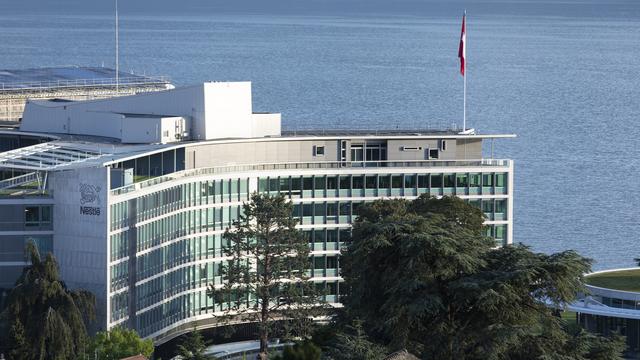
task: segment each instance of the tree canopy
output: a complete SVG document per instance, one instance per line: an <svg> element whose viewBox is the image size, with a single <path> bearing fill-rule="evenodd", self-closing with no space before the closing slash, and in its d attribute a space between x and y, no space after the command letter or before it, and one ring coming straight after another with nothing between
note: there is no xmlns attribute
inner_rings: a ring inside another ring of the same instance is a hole
<svg viewBox="0 0 640 360"><path fill-rule="evenodd" d="M184 337L182 342L177 348L177 354L184 360L213 360L215 357L204 354L207 347L202 333L194 328L193 331L188 334Z"/></svg>
<svg viewBox="0 0 640 360"><path fill-rule="evenodd" d="M97 355L99 359L111 359L116 360L141 354L148 358L153 354L154 348L152 340L142 340L135 330L120 327L116 327L108 331L98 332L92 340L90 345L89 352L91 356Z"/></svg>
<svg viewBox="0 0 640 360"><path fill-rule="evenodd" d="M483 213L459 198L447 197L436 199L423 196L414 201L400 200L379 200L363 206L358 220L354 223L352 240L344 257L343 274L350 292L344 302L348 317L362 319L371 338L393 350L406 348L411 352L428 358L447 359L498 359L511 358L530 359L542 357L584 359L601 350L615 358L620 356L620 340L568 332L561 319L553 315L553 307L560 307L574 300L578 292L583 289L583 274L589 271L591 262L571 250L549 255L533 252L524 245L497 247L494 240L483 236ZM581 343L583 354L576 351L576 343Z"/></svg>
<svg viewBox="0 0 640 360"><path fill-rule="evenodd" d="M88 338L86 327L88 322L94 320L95 312L95 298L90 292L79 290L69 290L60 279L57 262L52 254L48 254L42 259L34 243L28 243L26 251L31 264L25 268L8 296L7 305L1 316L8 327L8 331L3 335L10 347L8 357L15 360L48 359L64 360L78 359L85 353Z"/></svg>
<svg viewBox="0 0 640 360"><path fill-rule="evenodd" d="M225 254L230 260L223 266L221 271L224 285L220 288L210 284L209 293L216 301L228 304L225 311L227 320L240 315L249 321L257 323L260 337L260 356L265 360L268 352L268 338L278 321L285 321L288 329L303 337L308 331L309 318L316 313L322 301L307 273L309 266L309 245L300 230L296 228L297 219L293 217L293 208L291 203L282 196L272 196L254 193L249 202L243 204L242 214L232 227L226 230L223 237L227 242L223 249Z"/></svg>
<svg viewBox="0 0 640 360"><path fill-rule="evenodd" d="M322 357L322 353L319 347L309 340L305 340L295 344L292 346L285 346L285 347L281 355L276 356L274 359L277 360L320 360Z"/></svg>

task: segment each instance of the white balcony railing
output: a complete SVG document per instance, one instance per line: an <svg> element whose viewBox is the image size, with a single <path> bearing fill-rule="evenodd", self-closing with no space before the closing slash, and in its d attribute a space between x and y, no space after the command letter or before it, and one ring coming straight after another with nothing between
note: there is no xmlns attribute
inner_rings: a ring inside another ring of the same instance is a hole
<svg viewBox="0 0 640 360"><path fill-rule="evenodd" d="M374 167L387 168L436 168L459 167L504 167L509 165L510 160L500 159L483 159L479 160L428 160L406 161L373 161L343 162L339 161L274 163L256 164L236 165L202 168L185 170L153 178L111 190L111 195L116 196L177 179L195 176L208 175L215 175L229 173L282 170L330 169L359 168L370 168Z"/></svg>

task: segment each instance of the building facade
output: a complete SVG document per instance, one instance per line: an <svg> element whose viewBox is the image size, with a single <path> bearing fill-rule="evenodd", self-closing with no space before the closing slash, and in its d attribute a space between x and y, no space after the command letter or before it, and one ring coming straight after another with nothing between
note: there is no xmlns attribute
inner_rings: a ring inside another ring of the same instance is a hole
<svg viewBox="0 0 640 360"><path fill-rule="evenodd" d="M124 144L122 138L107 141L92 137L74 141L65 138L73 134L57 134L62 138L1 153L0 167L13 170L12 177L4 180L5 196L0 199L0 215L11 212L18 213L16 222L23 222L16 249L41 231L49 237L40 248L44 251L52 250L60 262L61 273L67 284L92 290L99 298L101 326L106 329L121 325L134 328L143 336L162 343L197 326L216 326L214 315L226 307L206 295L208 284L221 285L220 269L224 262L222 234L240 214L241 206L253 192L284 195L292 201L296 218L309 243L312 258L309 272L313 281L326 289L326 300L338 307L341 293L340 250L349 239L351 226L362 204L381 198L414 198L423 194L434 196L457 196L482 209L486 216L486 234L495 238L497 246L513 242L513 160L483 158L483 142L514 136L462 134L452 131L329 131L290 133L280 131L280 114L253 113L250 107L239 113L215 104L245 104L251 90L245 83L216 83L192 88L195 93L204 92L203 113L168 108L170 94L181 89L164 92L156 113L183 117L193 138L189 141ZM98 101L97 107L113 109L114 113L149 113L148 106L139 103L153 102L154 94ZM32 133L38 131L38 119L47 117L38 111L37 118L26 119ZM24 189L28 176L40 179L27 184L40 184L32 191ZM29 234L25 232L27 222L37 224ZM225 92L239 85L243 90ZM13 236L1 229L0 236ZM191 106L176 102L187 109Z"/></svg>

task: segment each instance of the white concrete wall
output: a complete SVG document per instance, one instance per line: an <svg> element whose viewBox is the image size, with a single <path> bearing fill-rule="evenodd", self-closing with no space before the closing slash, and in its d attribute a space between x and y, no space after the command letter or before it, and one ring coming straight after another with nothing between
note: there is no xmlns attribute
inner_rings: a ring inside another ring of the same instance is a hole
<svg viewBox="0 0 640 360"><path fill-rule="evenodd" d="M281 134L281 114L277 113L259 113L257 114L252 114L252 126L251 124L252 132L252 137L273 136L277 136Z"/></svg>
<svg viewBox="0 0 640 360"><path fill-rule="evenodd" d="M251 137L251 124L252 107L251 86L250 82L222 82L218 83L204 83L206 122L206 139L243 137Z"/></svg>
<svg viewBox="0 0 640 360"><path fill-rule="evenodd" d="M26 107L20 129L24 131L93 135L117 138L121 137L120 136L121 115L104 112L95 112L87 113L87 109L79 106L72 106L73 103L69 103L55 107L42 105L33 102L29 102Z"/></svg>
<svg viewBox="0 0 640 360"><path fill-rule="evenodd" d="M140 139L147 139L155 129L155 124L151 124L152 130L142 124L149 125L150 121L140 121L130 115L124 119L116 113L162 115L183 117L191 120L188 131L191 139L196 140L228 138L255 137L280 134L280 114L252 114L252 105L251 82L210 82L204 84L159 92L99 100L79 102L70 102L28 103L21 124L21 130L26 131L93 135L111 137L120 139L124 130L123 121L139 121L139 124L127 124L128 130L137 130L142 127ZM138 139L137 137L126 135L131 138Z"/></svg>
<svg viewBox="0 0 640 360"><path fill-rule="evenodd" d="M157 117L153 118L147 117L128 117L122 120L122 128L121 141L124 143L167 143L179 141L176 137L176 130L183 129L187 121L181 117Z"/></svg>
<svg viewBox="0 0 640 360"><path fill-rule="evenodd" d="M150 114L193 117L198 120L194 122L199 125L204 122L204 95L203 84L189 87L181 88L160 92L140 94L130 96L90 101L59 103L50 103L46 105L40 105L36 103L27 104L20 130L27 131L94 135L120 138L122 116L112 113ZM196 126L194 136L204 138L205 130L203 126Z"/></svg>
<svg viewBox="0 0 640 360"><path fill-rule="evenodd" d="M62 278L70 288L81 288L91 291L97 297L98 327L106 327L106 301L108 281L107 273L108 269L108 201L107 197L108 187L108 168L101 167L54 172L50 174L50 184L54 195L53 224L54 228L53 251L58 261ZM92 210L87 213L81 213L81 206L100 210L99 216ZM81 187L88 186L84 191L88 196L84 197L85 202L81 201Z"/></svg>

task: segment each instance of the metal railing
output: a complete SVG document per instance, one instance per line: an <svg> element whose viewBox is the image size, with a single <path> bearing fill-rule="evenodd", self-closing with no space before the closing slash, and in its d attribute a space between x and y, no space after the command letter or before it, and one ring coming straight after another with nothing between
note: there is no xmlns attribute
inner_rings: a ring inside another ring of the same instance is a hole
<svg viewBox="0 0 640 360"><path fill-rule="evenodd" d="M468 167L485 167L508 166L510 160L500 159L483 159L479 160L427 160L405 161L373 161L345 162L339 161L274 163L256 164L236 165L202 168L185 170L166 175L161 176L135 183L111 190L111 195L115 196L124 194L166 182L188 177L207 175L216 175L229 173L284 170L334 169L396 168L425 168Z"/></svg>
<svg viewBox="0 0 640 360"><path fill-rule="evenodd" d="M57 80L33 82L22 82L0 83L0 90L26 90L33 89L56 88L82 87L101 86L116 86L116 78L99 78L97 79L85 79L63 80ZM167 84L171 82L168 76L134 76L132 77L120 77L117 83L123 86L153 84Z"/></svg>
<svg viewBox="0 0 640 360"><path fill-rule="evenodd" d="M39 174L36 172L32 172L26 174L0 181L0 189L7 189L35 182L39 182L40 180Z"/></svg>

